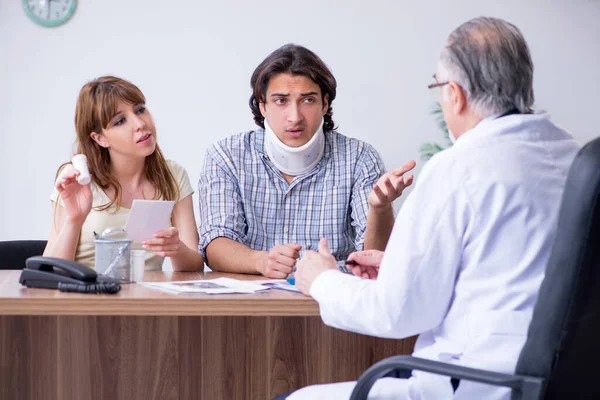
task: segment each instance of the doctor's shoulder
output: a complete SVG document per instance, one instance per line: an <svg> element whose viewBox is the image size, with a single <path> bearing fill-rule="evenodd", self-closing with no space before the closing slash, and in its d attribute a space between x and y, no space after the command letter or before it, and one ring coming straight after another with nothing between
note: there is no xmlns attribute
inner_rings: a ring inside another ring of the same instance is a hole
<svg viewBox="0 0 600 400"><path fill-rule="evenodd" d="M418 181L436 180L447 181L453 181L457 182L461 181L468 169L465 160L461 160L458 153L448 149L437 153L424 163L422 168L417 177Z"/></svg>

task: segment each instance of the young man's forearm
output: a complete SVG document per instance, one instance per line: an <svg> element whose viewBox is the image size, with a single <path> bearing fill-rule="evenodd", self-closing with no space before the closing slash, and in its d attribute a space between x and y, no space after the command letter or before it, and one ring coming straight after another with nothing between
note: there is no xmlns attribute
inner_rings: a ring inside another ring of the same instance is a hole
<svg viewBox="0 0 600 400"><path fill-rule="evenodd" d="M380 207L369 207L369 211L367 217L367 225L365 234L364 249L369 250L371 249L384 251L392 231L394 223L394 214L392 204Z"/></svg>
<svg viewBox="0 0 600 400"><path fill-rule="evenodd" d="M246 246L233 240L224 237L220 237L211 241L206 250L206 261L209 267L214 271L233 273L260 274L259 267L260 263L265 263L269 253L262 251L253 250Z"/></svg>

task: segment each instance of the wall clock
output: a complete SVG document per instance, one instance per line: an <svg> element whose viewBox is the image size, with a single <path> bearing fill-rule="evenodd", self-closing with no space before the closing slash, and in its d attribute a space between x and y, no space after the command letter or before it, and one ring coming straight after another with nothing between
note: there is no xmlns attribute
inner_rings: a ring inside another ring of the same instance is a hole
<svg viewBox="0 0 600 400"><path fill-rule="evenodd" d="M77 0L22 0L22 4L25 12L30 19L37 24L46 27L55 27L63 24L69 20L73 14L76 8Z"/></svg>

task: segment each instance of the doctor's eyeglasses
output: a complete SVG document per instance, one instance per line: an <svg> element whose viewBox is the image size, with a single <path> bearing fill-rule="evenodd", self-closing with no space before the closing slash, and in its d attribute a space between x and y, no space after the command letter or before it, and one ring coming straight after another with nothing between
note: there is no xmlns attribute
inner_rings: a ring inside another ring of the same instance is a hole
<svg viewBox="0 0 600 400"><path fill-rule="evenodd" d="M436 88L441 87L450 83L450 81L438 82L437 81L436 75L435 74L433 75L434 83L428 85L428 89L432 89Z"/></svg>
<svg viewBox="0 0 600 400"><path fill-rule="evenodd" d="M429 84L427 87L429 89L436 89L432 91L432 94L436 100L439 98L440 94L441 87L450 83L450 81L438 82L437 81L436 75L435 74L433 75L434 83Z"/></svg>

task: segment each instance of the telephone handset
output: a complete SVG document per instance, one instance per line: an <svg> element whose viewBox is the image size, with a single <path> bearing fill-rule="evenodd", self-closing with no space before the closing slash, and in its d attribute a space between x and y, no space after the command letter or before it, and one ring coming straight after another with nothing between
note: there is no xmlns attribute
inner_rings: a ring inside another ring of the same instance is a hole
<svg viewBox="0 0 600 400"><path fill-rule="evenodd" d="M121 288L118 282L97 274L94 270L88 267L70 260L49 257L37 256L26 259L26 265L21 274L19 281L22 285L29 287L57 289L63 291L89 293L117 293Z"/></svg>

